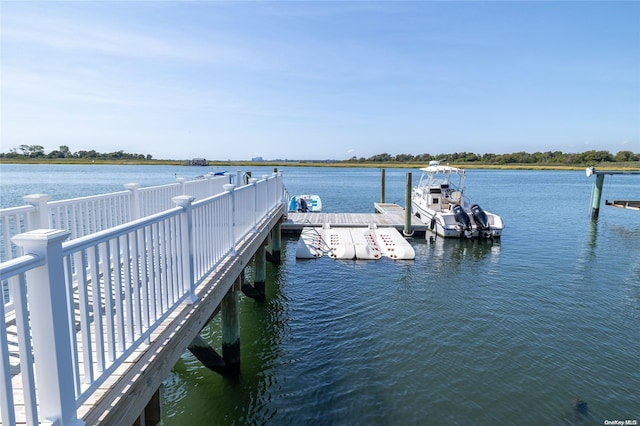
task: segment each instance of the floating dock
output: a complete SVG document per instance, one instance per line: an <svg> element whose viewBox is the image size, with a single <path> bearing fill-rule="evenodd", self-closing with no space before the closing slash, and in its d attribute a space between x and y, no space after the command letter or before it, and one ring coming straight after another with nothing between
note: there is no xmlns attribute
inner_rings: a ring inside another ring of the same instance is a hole
<svg viewBox="0 0 640 426"><path fill-rule="evenodd" d="M396 260L407 259L414 259L415 253L411 246L402 235L405 224L405 209L396 204L386 203L374 203L375 213L309 213L289 212L286 218L281 225L281 233L300 234L296 254L296 258L317 258L325 256L336 259L366 259L373 260L386 257ZM411 220L412 235L425 233L428 226L412 215Z"/></svg>
<svg viewBox="0 0 640 426"><path fill-rule="evenodd" d="M326 256L334 259L361 260L375 260L385 257L395 260L413 260L415 256L415 251L409 242L402 236L398 230L392 227L380 228L373 224L366 228L362 227L350 228L332 228L326 224L322 227L306 227L301 231L296 250L296 258L311 259Z"/></svg>
<svg viewBox="0 0 640 426"><path fill-rule="evenodd" d="M379 228L394 228L401 232L404 230L404 221L405 209L396 204L388 203L374 203L375 213L326 213L322 212L310 213L288 212L286 217L281 225L281 232L284 234L300 234L305 227L321 227L327 224L332 228L359 228L357 227L367 228L371 225L375 225ZM411 215L411 226L413 234L424 235L428 227L416 217Z"/></svg>

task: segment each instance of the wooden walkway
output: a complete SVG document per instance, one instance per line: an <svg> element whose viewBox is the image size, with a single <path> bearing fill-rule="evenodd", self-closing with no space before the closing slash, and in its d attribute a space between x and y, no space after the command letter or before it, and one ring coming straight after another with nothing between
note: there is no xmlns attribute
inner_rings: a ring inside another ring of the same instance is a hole
<svg viewBox="0 0 640 426"><path fill-rule="evenodd" d="M77 407L77 416L88 425L107 424L129 425L135 424L136 420L188 346L217 311L224 296L234 284L259 247L263 244L272 228L281 220L282 215L276 209L274 213L259 223L255 231L251 232L236 244L236 255L229 255L213 270L196 290L198 300L193 303L182 303L162 320L161 324L150 334L148 341L129 355L123 364L116 368L109 377L90 398ZM14 389L22 390L23 386L18 348L18 335L15 312L10 312L4 317L10 348L10 361L11 379ZM25 413L25 401L21 398L15 398L14 404L17 425L30 425ZM84 370L83 351L79 345L77 354L79 358L79 369ZM104 302L104 284L101 280L100 287ZM95 333L93 321L91 335L94 340ZM76 308L76 323L79 323L79 314ZM74 294L77 309L78 295ZM94 299L90 291L89 298ZM91 346L95 348L95 339ZM80 335L81 329L75 330ZM41 424L47 420L40 419ZM97 356L94 349L93 356ZM4 426L1 419L0 426Z"/></svg>
<svg viewBox="0 0 640 426"><path fill-rule="evenodd" d="M286 219L281 223L281 231L284 233L291 233L296 234L301 232L304 227L320 227L325 224L329 224L333 227L368 227L371 223L379 227L393 227L403 232L405 219L404 217L405 209L396 204L382 203L374 203L375 213L325 213L321 212L313 213L288 212ZM416 217L412 215L411 220L411 225L414 232L424 234L427 229L427 225L422 222Z"/></svg>

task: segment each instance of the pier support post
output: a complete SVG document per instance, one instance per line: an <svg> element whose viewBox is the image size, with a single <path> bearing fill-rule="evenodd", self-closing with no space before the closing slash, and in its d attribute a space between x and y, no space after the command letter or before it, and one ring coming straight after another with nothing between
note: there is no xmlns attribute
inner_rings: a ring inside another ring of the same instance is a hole
<svg viewBox="0 0 640 426"><path fill-rule="evenodd" d="M265 291L266 271L266 248L264 243L259 247L254 256L254 287L260 296L263 301L266 295Z"/></svg>
<svg viewBox="0 0 640 426"><path fill-rule="evenodd" d="M413 235L413 232L411 224L411 213L412 207L411 200L412 178L412 173L408 172L406 175L405 198L404 227L403 233L405 237Z"/></svg>
<svg viewBox="0 0 640 426"><path fill-rule="evenodd" d="M380 201L381 203L385 203L385 183L386 185L385 178L386 171L383 167L383 169L381 169L381 190Z"/></svg>
<svg viewBox="0 0 640 426"><path fill-rule="evenodd" d="M240 366L240 336L239 313L238 291L242 282L239 277L223 299L221 304L222 326L222 353L225 364L229 373L234 372L239 374Z"/></svg>
<svg viewBox="0 0 640 426"><path fill-rule="evenodd" d="M591 219L597 219L599 215L600 206L603 186L604 178L604 174L600 173L596 173L596 180L594 186L593 201L592 206Z"/></svg>
<svg viewBox="0 0 640 426"><path fill-rule="evenodd" d="M266 279L266 256L267 252L266 247L267 241L264 241L258 248L254 256L254 281L253 285L249 284L243 282L243 278L241 278L241 291L248 297L260 301L264 301L266 297L265 285ZM241 277L245 275L242 273Z"/></svg>
<svg viewBox="0 0 640 426"><path fill-rule="evenodd" d="M281 223L277 222L274 227L271 231L271 240L270 244L271 252L266 252L266 257L267 261L279 265L281 262Z"/></svg>

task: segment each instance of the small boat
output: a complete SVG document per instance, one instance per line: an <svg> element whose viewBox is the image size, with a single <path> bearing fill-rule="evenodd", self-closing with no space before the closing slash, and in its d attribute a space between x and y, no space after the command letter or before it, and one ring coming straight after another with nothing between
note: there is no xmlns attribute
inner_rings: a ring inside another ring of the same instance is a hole
<svg viewBox="0 0 640 426"><path fill-rule="evenodd" d="M302 194L291 197L288 208L288 212L322 212L322 203L320 197L317 195Z"/></svg>
<svg viewBox="0 0 640 426"><path fill-rule="evenodd" d="M502 219L499 215L485 211L477 204L472 204L464 195L466 177L465 170L459 168L441 165L436 161L431 161L428 167L420 169L422 173L418 185L412 188L411 197L412 213L416 216L434 232L442 237L492 239L500 237L504 226Z"/></svg>

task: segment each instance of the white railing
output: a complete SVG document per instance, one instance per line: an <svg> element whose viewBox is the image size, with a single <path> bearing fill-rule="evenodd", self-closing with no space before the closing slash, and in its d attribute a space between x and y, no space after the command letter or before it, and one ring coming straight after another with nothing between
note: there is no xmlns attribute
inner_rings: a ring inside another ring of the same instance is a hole
<svg viewBox="0 0 640 426"><path fill-rule="evenodd" d="M0 253L0 261L4 261L20 255L10 241L13 236L33 229L46 228L67 230L71 232L71 238L74 239L160 212L174 207L171 198L181 195L192 195L197 200L206 198L224 191L222 186L236 179L234 175L217 176L212 174L207 174L201 179L187 181L183 178L178 178L177 183L143 188L134 183L125 184L125 191L57 201L49 201L50 197L45 194L34 194L23 197L27 205L19 207L0 209L0 233L3 243Z"/></svg>
<svg viewBox="0 0 640 426"><path fill-rule="evenodd" d="M0 262L20 256L22 251L11 241L13 236L35 229L57 229L69 231L71 240L129 222L133 220L154 214L174 207L172 198L181 195L192 195L197 200L224 192L223 185L238 179L235 175L227 174L223 176L208 174L201 179L187 181L183 178L178 178L176 183L152 187L140 188L138 184L130 183L125 185L126 191L49 202L50 197L45 194L33 194L22 197L28 205L17 207L0 209ZM12 303L11 296L7 282L1 282L0 287L0 295L10 311Z"/></svg>
<svg viewBox="0 0 640 426"><path fill-rule="evenodd" d="M14 307L13 312L6 312L4 304L0 304L0 314L11 327L11 340L5 327L0 327L0 350L2 354L0 365L0 418L3 425L15 425L17 417L26 419L27 424L52 423L63 425L83 423L77 417L77 410L134 351L141 350L149 343L150 335L178 305L195 301L197 287L227 256L235 254L235 246L269 214L281 214L284 190L282 173L236 188L231 184L225 185L224 192L198 201L193 196L181 195L173 198L174 207L156 214L64 242L71 235L70 231L43 229L26 232L11 238L24 255L0 264L0 279L10 283ZM22 386L14 388L15 381L20 381Z"/></svg>

